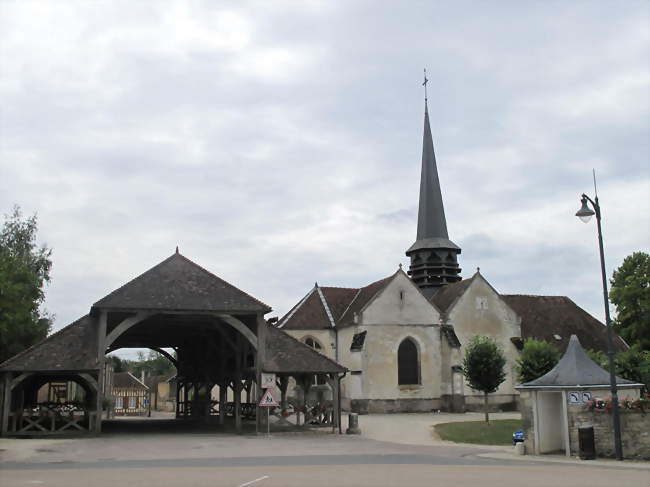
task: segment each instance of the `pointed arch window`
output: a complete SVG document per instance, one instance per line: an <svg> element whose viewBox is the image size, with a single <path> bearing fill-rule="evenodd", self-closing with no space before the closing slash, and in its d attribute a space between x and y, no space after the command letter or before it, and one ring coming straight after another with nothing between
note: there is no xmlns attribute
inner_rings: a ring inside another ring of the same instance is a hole
<svg viewBox="0 0 650 487"><path fill-rule="evenodd" d="M398 350L398 385L415 385L420 384L420 367L418 350L415 342L410 338L406 338L400 343Z"/></svg>

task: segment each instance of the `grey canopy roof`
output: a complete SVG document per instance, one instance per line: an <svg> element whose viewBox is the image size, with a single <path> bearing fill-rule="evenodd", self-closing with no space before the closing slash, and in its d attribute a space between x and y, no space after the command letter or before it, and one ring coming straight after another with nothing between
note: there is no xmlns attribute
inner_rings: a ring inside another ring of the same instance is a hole
<svg viewBox="0 0 650 487"><path fill-rule="evenodd" d="M245 312L269 312L272 308L218 277L177 252L176 253L95 303L93 308L163 310Z"/></svg>
<svg viewBox="0 0 650 487"><path fill-rule="evenodd" d="M348 370L339 364L291 336L287 333L270 325L267 329L265 358L263 369L266 372L283 373L287 374L294 373L343 373Z"/></svg>
<svg viewBox="0 0 650 487"><path fill-rule="evenodd" d="M610 374L591 360L582 347L576 335L571 335L567 349L563 356L553 369L541 377L532 381L523 384L520 388L545 388L554 387L558 388L571 387L585 387L604 386L609 387L610 381ZM616 381L619 386L639 386L641 385L628 380L616 377Z"/></svg>
<svg viewBox="0 0 650 487"><path fill-rule="evenodd" d="M22 352L9 359L0 365L0 372L5 371L35 372L40 371L55 372L86 371L98 369L97 334L90 317L86 315L69 325Z"/></svg>

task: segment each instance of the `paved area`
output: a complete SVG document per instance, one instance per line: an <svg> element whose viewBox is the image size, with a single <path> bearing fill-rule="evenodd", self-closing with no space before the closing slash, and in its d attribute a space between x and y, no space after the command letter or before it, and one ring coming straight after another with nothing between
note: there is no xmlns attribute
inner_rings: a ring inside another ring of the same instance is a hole
<svg viewBox="0 0 650 487"><path fill-rule="evenodd" d="M363 435L334 435L324 432L284 433L267 437L248 434L240 436L214 431L208 433L189 427L183 431L175 422L176 430L170 430L168 422L126 420L117 424L123 428L95 438L31 440L25 439L0 439L0 486L7 487L27 485L112 487L119 486L231 486L235 487L312 486L386 486L479 485L487 487L566 485L592 487L618 485L646 486L650 477L648 464L637 464L636 468L615 462L541 463L532 457L513 457L510 448L489 448L443 442L431 435L431 424L457 419L475 419L469 415L408 414L360 416Z"/></svg>
<svg viewBox="0 0 650 487"><path fill-rule="evenodd" d="M433 429L433 425L451 422L480 421L484 419L484 413L466 413L462 414L446 413L413 413L409 414L376 414L359 416L359 422L364 437L376 440L415 445L457 445L454 443L441 440L435 433ZM503 419L521 419L520 413L490 413L490 418L494 420ZM481 448L500 450L510 450L510 447L492 446L487 446L482 445ZM344 418L345 425L348 418Z"/></svg>

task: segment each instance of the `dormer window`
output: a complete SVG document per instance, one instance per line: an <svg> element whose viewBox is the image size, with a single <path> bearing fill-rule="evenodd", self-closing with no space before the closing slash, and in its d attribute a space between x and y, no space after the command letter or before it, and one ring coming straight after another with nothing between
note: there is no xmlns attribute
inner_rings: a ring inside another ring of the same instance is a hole
<svg viewBox="0 0 650 487"><path fill-rule="evenodd" d="M362 331L364 332L357 333L353 336L352 345L351 343L350 351L362 351L365 341L365 336L366 338L367 331Z"/></svg>

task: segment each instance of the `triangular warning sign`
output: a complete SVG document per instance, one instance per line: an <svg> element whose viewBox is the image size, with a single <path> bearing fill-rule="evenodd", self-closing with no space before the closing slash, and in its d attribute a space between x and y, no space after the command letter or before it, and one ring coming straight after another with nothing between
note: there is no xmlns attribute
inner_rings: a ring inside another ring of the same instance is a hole
<svg viewBox="0 0 650 487"><path fill-rule="evenodd" d="M264 394L259 403L260 408L261 407L276 407L280 405L275 401L275 400L271 394L270 390L266 390Z"/></svg>

